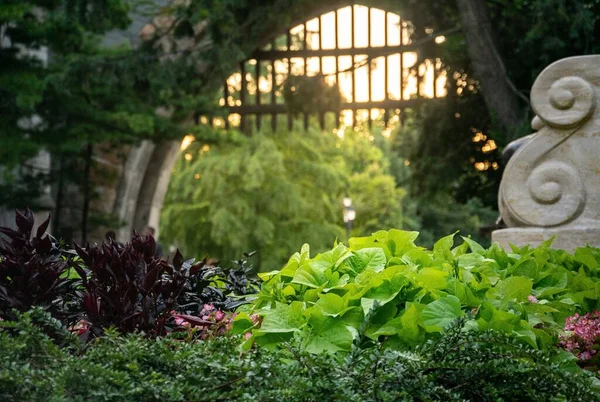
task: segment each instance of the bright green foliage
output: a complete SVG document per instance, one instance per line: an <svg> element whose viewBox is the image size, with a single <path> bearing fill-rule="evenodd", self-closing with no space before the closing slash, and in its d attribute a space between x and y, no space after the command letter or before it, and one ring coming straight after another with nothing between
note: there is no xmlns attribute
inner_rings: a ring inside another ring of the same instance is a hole
<svg viewBox="0 0 600 402"><path fill-rule="evenodd" d="M526 247L507 253L495 244L487 250L467 237L461 245L454 247L454 234L438 240L431 251L414 245L418 233L393 230L375 232L372 236L350 239L348 247L340 243L331 250L311 258L308 245L303 246L302 251L293 255L282 270L261 274L264 281L262 288L250 310L261 315L264 321L262 327L252 329L252 340L259 345L271 345L297 337L309 352L347 352L363 326L366 336L374 341L384 338L389 347L402 349L414 346L428 339L436 339L450 323L459 318L468 317L467 326L473 329L502 331L533 347L545 348L554 344L567 316L596 309L600 306L599 279L600 248L579 248L574 255L550 248L550 241L534 249ZM249 330L248 326L238 325L235 330L242 332Z"/></svg>
<svg viewBox="0 0 600 402"><path fill-rule="evenodd" d="M361 133L348 133L342 140L334 134L313 130L290 133L279 132L274 134L258 133L249 138L232 132L229 140L208 148L200 142L192 144L184 153L192 157L191 161L181 158L175 170L162 217L162 240L175 243L188 254L200 256L206 253L224 260L233 259L244 252L258 250L261 270L271 270L282 266L291 252L308 240L318 252L330 247L332 239L345 237L343 225L342 198L347 195L352 197L356 212L353 233L366 234L380 226L403 227L402 203L404 190L397 187L393 177L388 174L388 162L380 150Z"/></svg>
<svg viewBox="0 0 600 402"><path fill-rule="evenodd" d="M42 332L53 329L64 332L55 322L49 322L37 311L25 314L19 322L0 322L0 400L7 401L239 401L391 401L534 401L563 400L598 401L598 382L591 373L580 370L566 353L555 350L545 352L521 345L499 333L490 332L478 333L464 331L460 322L437 342L428 343L410 353L375 348L367 350L356 348L344 359L308 353L299 349L296 343L285 344L287 348L271 351L260 348L240 355L236 345L240 339L223 337L205 342L186 342L169 338L149 339L139 336L120 337L111 332L83 350L59 348Z"/></svg>

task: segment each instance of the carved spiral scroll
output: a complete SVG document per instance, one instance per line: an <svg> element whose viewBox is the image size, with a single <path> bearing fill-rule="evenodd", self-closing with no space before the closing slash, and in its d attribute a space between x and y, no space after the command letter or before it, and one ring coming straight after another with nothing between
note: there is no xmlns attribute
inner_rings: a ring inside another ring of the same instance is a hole
<svg viewBox="0 0 600 402"><path fill-rule="evenodd" d="M524 224L531 226L551 227L565 223L577 217L581 212L585 204L585 187L582 179L577 169L571 165L560 161L550 160L542 163L533 169L526 180L526 185L509 185L504 188L504 200L508 202L508 208L512 216Z"/></svg>
<svg viewBox="0 0 600 402"><path fill-rule="evenodd" d="M596 103L596 98L593 86L589 82L582 78L577 76L568 76L554 80L554 74L545 74L545 71L537 80L532 89L532 106L538 116L548 125L559 128L566 128L578 126L590 116L595 109Z"/></svg>

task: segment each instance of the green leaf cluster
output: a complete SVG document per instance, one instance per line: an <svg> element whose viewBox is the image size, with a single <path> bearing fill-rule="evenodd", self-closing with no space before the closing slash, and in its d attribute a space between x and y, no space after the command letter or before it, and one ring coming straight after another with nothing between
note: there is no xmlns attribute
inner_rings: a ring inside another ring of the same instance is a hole
<svg viewBox="0 0 600 402"><path fill-rule="evenodd" d="M600 249L588 247L578 249L573 255L563 251L551 249L549 241L536 248L515 248L508 253L495 244L486 249L469 238L463 238L462 244L454 246L454 235L447 236L436 242L431 251L414 245L418 233L392 229L375 233L370 237L350 238L349 246L339 243L329 251L311 257L307 244L280 270L261 274L264 283L250 310L264 317L260 328L244 327L245 313L235 319L241 323L235 327L238 332L251 331L252 335L243 347L249 347L253 342L262 346L272 346L297 338L305 350L315 353L348 353L362 331L374 344L381 339L388 348L403 350L438 337L453 320L466 317L469 329L501 331L532 347L545 348L555 344L567 316L598 309L600 297L600 282L599 277Z"/></svg>

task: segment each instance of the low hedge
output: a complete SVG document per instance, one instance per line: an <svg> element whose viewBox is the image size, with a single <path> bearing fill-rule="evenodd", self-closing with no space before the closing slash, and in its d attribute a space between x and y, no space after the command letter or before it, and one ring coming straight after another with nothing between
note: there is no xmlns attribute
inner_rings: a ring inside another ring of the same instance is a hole
<svg viewBox="0 0 600 402"><path fill-rule="evenodd" d="M122 336L109 329L105 335L83 346L55 321L39 310L23 314L18 322L0 322L0 400L7 401L291 401L392 401L402 400L545 401L551 400L588 401L598 400L598 381L593 375L578 368L566 352L544 352L516 342L504 334L488 331L468 332L464 327L465 320L457 320L439 341L429 342L409 353L379 347L366 350L356 347L345 357L308 354L292 342L274 350L260 348L241 355L237 346L241 340L236 337L223 337L203 342L187 342L170 337L151 339L137 335Z"/></svg>

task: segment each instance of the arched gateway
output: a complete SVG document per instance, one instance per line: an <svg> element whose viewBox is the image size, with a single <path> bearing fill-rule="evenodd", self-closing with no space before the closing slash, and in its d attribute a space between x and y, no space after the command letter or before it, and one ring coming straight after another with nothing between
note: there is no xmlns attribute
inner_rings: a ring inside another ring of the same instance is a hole
<svg viewBox="0 0 600 402"><path fill-rule="evenodd" d="M196 116L200 124L211 124L225 128L236 127L247 131L265 126L292 125L292 113L302 115L306 125L311 115L316 116L324 129L329 121L341 129L359 124L387 124L399 121L403 110L426 100L430 101L446 95L446 71L435 46L458 29L439 32L424 28L417 30L412 21L378 7L371 1L368 6L338 1L328 5L296 10L290 26L273 34L265 35L264 39L222 86L221 106L227 109L224 118L214 118L199 111ZM103 208L126 224L119 229L118 238L128 239L132 230L139 230L148 225L158 228L161 211L173 167L180 153L181 143L174 141L159 143L145 141L129 150L123 163L114 163L112 168L118 171L120 178L116 188L104 192ZM337 86L341 95L337 102L321 105L315 110L309 108L292 110L283 102L284 92L291 93L296 89L293 82L304 77L315 77L329 86ZM126 39L135 42L169 22L160 17L149 21L134 16L134 23L128 32L108 36L107 40L113 43Z"/></svg>

